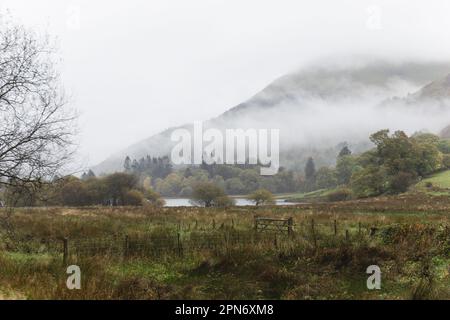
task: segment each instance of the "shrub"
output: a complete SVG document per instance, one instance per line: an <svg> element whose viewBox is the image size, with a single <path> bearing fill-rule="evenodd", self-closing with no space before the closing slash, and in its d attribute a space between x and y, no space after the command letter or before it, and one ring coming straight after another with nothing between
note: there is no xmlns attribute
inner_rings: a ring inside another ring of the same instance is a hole
<svg viewBox="0 0 450 320"><path fill-rule="evenodd" d="M160 194L156 192L151 189L147 189L144 196L148 203L155 206L161 207L165 205L165 201L161 196Z"/></svg>
<svg viewBox="0 0 450 320"><path fill-rule="evenodd" d="M213 206L220 207L229 207L235 205L235 200L226 195L219 197L217 197L214 201Z"/></svg>
<svg viewBox="0 0 450 320"><path fill-rule="evenodd" d="M85 184L79 179L74 177L69 177L62 182L58 191L60 195L60 201L63 205L68 206L79 206L88 205L90 202L90 195Z"/></svg>
<svg viewBox="0 0 450 320"><path fill-rule="evenodd" d="M124 202L123 205L136 206L141 206L143 203L144 197L143 195L140 191L136 190L129 190L129 191L125 193L123 201Z"/></svg>
<svg viewBox="0 0 450 320"><path fill-rule="evenodd" d="M114 295L117 298L129 300L140 300L149 299L153 300L166 298L169 293L170 289L166 286L156 281L156 280L144 278L136 276L132 276L127 278L120 280L115 290Z"/></svg>
<svg viewBox="0 0 450 320"><path fill-rule="evenodd" d="M443 156L442 163L443 167L447 169L450 169L450 154L444 154Z"/></svg>
<svg viewBox="0 0 450 320"><path fill-rule="evenodd" d="M211 207L215 206L217 207L234 205L233 204L232 200L226 195L222 189L213 183L207 182L202 182L195 185L193 189L191 200L194 204L197 204L206 207Z"/></svg>
<svg viewBox="0 0 450 320"><path fill-rule="evenodd" d="M411 173L405 172L400 172L392 177L391 176L390 185L390 191L393 193L401 193L406 192L409 186L414 182L415 178Z"/></svg>
<svg viewBox="0 0 450 320"><path fill-rule="evenodd" d="M259 189L254 192L248 196L248 200L254 202L256 206L261 205L267 204L267 205L276 203L273 194L269 191L265 189Z"/></svg>

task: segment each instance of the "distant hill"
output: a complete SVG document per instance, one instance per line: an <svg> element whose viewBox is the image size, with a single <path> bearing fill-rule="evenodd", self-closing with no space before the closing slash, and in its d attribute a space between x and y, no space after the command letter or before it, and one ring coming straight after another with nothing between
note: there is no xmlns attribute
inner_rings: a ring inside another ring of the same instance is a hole
<svg viewBox="0 0 450 320"><path fill-rule="evenodd" d="M439 135L441 138L450 139L450 125L446 127L440 131Z"/></svg>
<svg viewBox="0 0 450 320"><path fill-rule="evenodd" d="M252 97L215 118L205 121L204 127L229 128L280 128L281 165L300 170L307 157L313 155L318 166L332 164L339 149L345 144L349 144L356 153L370 147L367 137L369 133L385 128L408 130L414 131L426 128L436 133L444 126L442 114L430 110L424 118L419 112L431 104L430 100L443 101L450 96L450 63L390 63L383 61L373 61L369 63L359 63L334 66L327 64L305 68L277 79ZM169 155L174 143L169 140L173 127L118 152L92 168L96 174L121 171L124 158L128 155L133 158L139 158L147 155L156 156ZM407 105L418 104L418 109L404 109ZM189 129L191 125L187 124L182 126Z"/></svg>
<svg viewBox="0 0 450 320"><path fill-rule="evenodd" d="M442 78L432 82L424 87L420 90L412 97L416 103L426 101L436 101L441 107L446 108L450 105L450 74ZM450 139L450 118L448 124L442 129L438 133L440 137Z"/></svg>
<svg viewBox="0 0 450 320"><path fill-rule="evenodd" d="M428 99L445 100L450 99L450 73L443 78L432 82L424 87L413 96L417 99Z"/></svg>

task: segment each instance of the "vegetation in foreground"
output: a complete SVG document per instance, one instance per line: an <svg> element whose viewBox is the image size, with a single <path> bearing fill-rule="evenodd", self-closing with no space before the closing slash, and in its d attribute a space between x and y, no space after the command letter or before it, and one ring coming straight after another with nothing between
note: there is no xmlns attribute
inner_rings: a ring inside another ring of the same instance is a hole
<svg viewBox="0 0 450 320"><path fill-rule="evenodd" d="M143 207L18 209L7 219L8 211L2 210L0 265L0 289L3 297L34 299L312 299L450 299L450 235L448 211L450 204L449 198L427 197L427 201L412 196L408 198L389 197L324 204L310 204L302 206L269 207L195 208L165 208ZM292 236L270 233L255 233L253 226L253 215L281 218L294 217L294 232ZM82 290L68 290L66 268L68 264L78 264L82 272ZM374 264L380 266L382 273L382 290L368 290L366 268ZM65 265L62 260L62 237L69 237L69 256Z"/></svg>

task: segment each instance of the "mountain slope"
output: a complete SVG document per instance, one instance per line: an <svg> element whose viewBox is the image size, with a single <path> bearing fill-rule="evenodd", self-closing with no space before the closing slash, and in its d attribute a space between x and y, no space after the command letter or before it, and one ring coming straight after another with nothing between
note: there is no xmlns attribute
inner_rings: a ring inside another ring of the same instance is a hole
<svg viewBox="0 0 450 320"><path fill-rule="evenodd" d="M383 113L374 107L394 96L413 98L417 102L427 99L435 99L448 96L450 88L449 80L450 64L442 63L412 63L396 64L378 61L356 66L343 65L336 67L328 66L310 67L279 78L248 100L232 108L221 115L204 123L204 127L229 128L279 128L282 157L285 161L280 164L289 166L289 158L305 158L310 154L315 154L321 164L330 164L334 160L337 144L347 141L352 144L354 150L359 151L368 148L367 137L370 132L384 128L419 130L421 120L426 127L433 126L432 131L444 127L433 118L428 121L419 115L405 124L400 121L398 114ZM98 174L121 170L123 160L127 154L133 158L139 158L149 154L153 156L169 155L174 143L169 140L173 127L161 133L137 143L113 155L92 169ZM389 104L392 110L402 110L404 99L400 98ZM298 153L294 156L288 155L293 149ZM182 126L189 129L191 125Z"/></svg>
<svg viewBox="0 0 450 320"><path fill-rule="evenodd" d="M415 96L416 100L433 99L441 101L443 100L450 99L450 73L448 75L441 79L435 81L427 85L420 90Z"/></svg>
<svg viewBox="0 0 450 320"><path fill-rule="evenodd" d="M439 132L439 136L442 138L446 139L450 139L450 125L448 125Z"/></svg>

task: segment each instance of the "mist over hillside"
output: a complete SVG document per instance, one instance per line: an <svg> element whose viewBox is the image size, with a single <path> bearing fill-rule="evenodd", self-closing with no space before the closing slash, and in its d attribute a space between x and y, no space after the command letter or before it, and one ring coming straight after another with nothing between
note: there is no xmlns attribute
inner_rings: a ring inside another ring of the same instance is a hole
<svg viewBox="0 0 450 320"><path fill-rule="evenodd" d="M280 130L280 166L301 170L307 157L313 155L318 166L333 164L337 153L345 143L355 152L361 152L371 147L367 136L380 129L403 130L410 134L420 130L438 133L450 123L450 63L413 62L395 63L377 60L365 60L355 59L348 62L338 63L322 62L302 69L277 79L248 100L232 108L216 118L207 120L203 124L205 128L212 127L222 130L229 128L263 128ZM112 155L93 169L97 174L121 171L124 158L128 155L133 158L139 158L147 155L156 156L169 155L174 144L169 138L174 127L159 134L148 138ZM182 126L192 131L192 124L186 124Z"/></svg>

